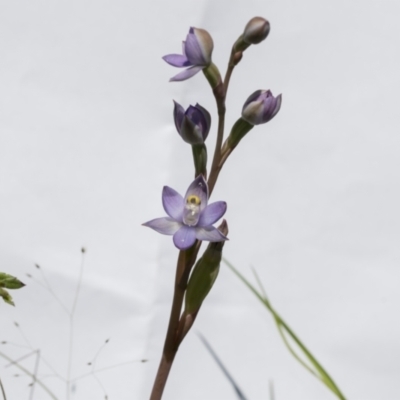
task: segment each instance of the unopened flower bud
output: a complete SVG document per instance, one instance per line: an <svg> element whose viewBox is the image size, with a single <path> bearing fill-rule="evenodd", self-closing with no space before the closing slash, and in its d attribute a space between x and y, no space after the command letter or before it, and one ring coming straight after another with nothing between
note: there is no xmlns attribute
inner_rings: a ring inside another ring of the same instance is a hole
<svg viewBox="0 0 400 400"><path fill-rule="evenodd" d="M174 104L174 118L176 129L184 141L192 145L203 144L207 137L211 126L211 117L208 111L197 103L195 106L189 106L186 112L183 107L175 101Z"/></svg>
<svg viewBox="0 0 400 400"><path fill-rule="evenodd" d="M251 44L257 44L264 40L268 36L270 29L270 25L268 21L261 17L253 17L247 24L244 30L243 39L246 43Z"/></svg>
<svg viewBox="0 0 400 400"><path fill-rule="evenodd" d="M268 36L270 29L270 25L268 21L261 17L253 17L246 25L243 33L236 41L233 46L233 52L242 52L246 50L249 46L253 44L257 44L264 40ZM236 65L240 60L235 63Z"/></svg>
<svg viewBox="0 0 400 400"><path fill-rule="evenodd" d="M242 112L242 118L248 122L253 125L257 125L265 123L271 120L279 111L281 106L282 96L281 94L276 97L274 97L270 90L258 90L251 95L246 101L243 107Z"/></svg>
<svg viewBox="0 0 400 400"><path fill-rule="evenodd" d="M196 264L190 277L187 288L185 298L185 315L197 313L198 310L214 284L218 274L222 255L222 250L225 242L211 242L208 246L203 255ZM225 219L218 228L221 233L226 236L228 233L228 228Z"/></svg>

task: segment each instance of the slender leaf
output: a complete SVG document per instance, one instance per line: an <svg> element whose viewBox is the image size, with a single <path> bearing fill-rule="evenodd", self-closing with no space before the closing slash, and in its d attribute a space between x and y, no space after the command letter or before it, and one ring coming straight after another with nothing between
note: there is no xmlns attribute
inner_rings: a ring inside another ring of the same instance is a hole
<svg viewBox="0 0 400 400"><path fill-rule="evenodd" d="M198 335L200 339L203 343L226 377L228 379L232 386L239 400L247 400L245 396L234 379L215 352L209 343L205 338L204 336L199 333L198 334Z"/></svg>
<svg viewBox="0 0 400 400"><path fill-rule="evenodd" d="M256 279L261 289L260 293L229 261L223 258L224 262L253 293L264 305L271 313L275 321L276 325L285 345L298 362L311 373L315 376L323 383L341 400L346 400L344 396L333 380L327 372L311 353L287 324L272 306L267 297L264 289L259 278L254 271ZM309 365L299 357L287 339L286 335L288 335L296 344L310 364Z"/></svg>

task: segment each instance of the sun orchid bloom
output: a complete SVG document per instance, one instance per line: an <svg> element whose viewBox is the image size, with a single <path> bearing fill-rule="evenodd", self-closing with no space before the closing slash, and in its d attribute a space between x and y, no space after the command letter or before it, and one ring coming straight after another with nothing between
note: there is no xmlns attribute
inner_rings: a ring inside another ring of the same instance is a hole
<svg viewBox="0 0 400 400"><path fill-rule="evenodd" d="M213 49L213 41L210 34L206 30L191 27L185 41L183 41L182 51L183 55L177 54L170 54L163 57L164 61L173 66L178 68L189 67L189 68L182 72L171 78L170 81L182 81L190 78L203 69L211 64L211 57Z"/></svg>
<svg viewBox="0 0 400 400"><path fill-rule="evenodd" d="M215 202L208 205L208 185L201 174L190 185L184 197L168 186L164 186L162 194L162 201L164 209L168 216L151 220L142 225L149 227L162 234L169 235L173 235L173 242L178 249L183 250L190 248L196 240L215 242L223 241L228 239L219 230L211 225L216 222L225 214L227 207L226 202L222 201Z"/></svg>
<svg viewBox="0 0 400 400"><path fill-rule="evenodd" d="M211 117L209 112L204 108L198 104L194 106L189 106L186 111L180 104L174 101L174 113L173 111L175 125L178 132L184 141L192 145L203 144L208 136L211 124Z"/></svg>
<svg viewBox="0 0 400 400"><path fill-rule="evenodd" d="M281 94L276 97L275 98L270 90L258 90L251 95L246 101L243 106L242 113L242 118L246 121L253 125L257 125L265 123L271 120L279 111L281 106L282 96Z"/></svg>

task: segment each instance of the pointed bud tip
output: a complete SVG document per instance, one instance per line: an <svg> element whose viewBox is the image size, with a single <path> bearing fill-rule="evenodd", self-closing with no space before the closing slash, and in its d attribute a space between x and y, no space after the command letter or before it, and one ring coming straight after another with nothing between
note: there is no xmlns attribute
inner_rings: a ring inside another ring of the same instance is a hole
<svg viewBox="0 0 400 400"><path fill-rule="evenodd" d="M229 232L227 221L224 218L221 223L218 227L218 230L225 236L227 236Z"/></svg>

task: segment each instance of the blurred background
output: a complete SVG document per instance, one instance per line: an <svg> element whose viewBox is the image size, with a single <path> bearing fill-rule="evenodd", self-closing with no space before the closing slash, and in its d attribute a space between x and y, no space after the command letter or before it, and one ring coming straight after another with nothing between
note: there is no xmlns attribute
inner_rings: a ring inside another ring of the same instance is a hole
<svg viewBox="0 0 400 400"><path fill-rule="evenodd" d="M400 3L393 0L320 1L266 0L163 1L89 0L75 1L25 0L0 4L0 147L1 205L0 270L19 277L28 286L12 293L16 308L0 303L0 351L32 372L38 363L38 375L60 399L67 399L64 378L76 379L71 399L141 400L148 398L159 361L169 317L177 253L170 236L162 236L140 224L162 215L161 188L167 184L183 194L193 178L191 150L178 136L172 118L173 98L185 107L198 102L212 113L213 124L207 143L211 155L215 140L217 118L212 94L202 73L183 83L169 83L168 79L180 71L161 61L164 54L179 53L190 26L206 28L214 38L213 60L224 74L232 45L250 18L259 14L272 23L268 40L247 50L232 78L227 101L227 130L235 122L247 97L258 88L284 94L281 111L273 120L252 130L226 163L211 199L228 202L229 242L224 246L225 257L252 280L251 266L256 269L273 305L330 373L347 398L355 400L399 399L400 353L400 249L400 201L399 24ZM235 394L195 332L205 335L250 400L267 400L271 381L277 399L315 400L334 399L333 395L293 359L284 346L270 315L232 272L222 265L218 280L202 308L193 329L181 346L165 391L164 400L235 400ZM0 376L9 400L30 400L30 379L2 356L0 360ZM47 400L49 396L36 384L34 400ZM79 281L79 295L73 318L69 315ZM75 328L71 346L70 321Z"/></svg>

